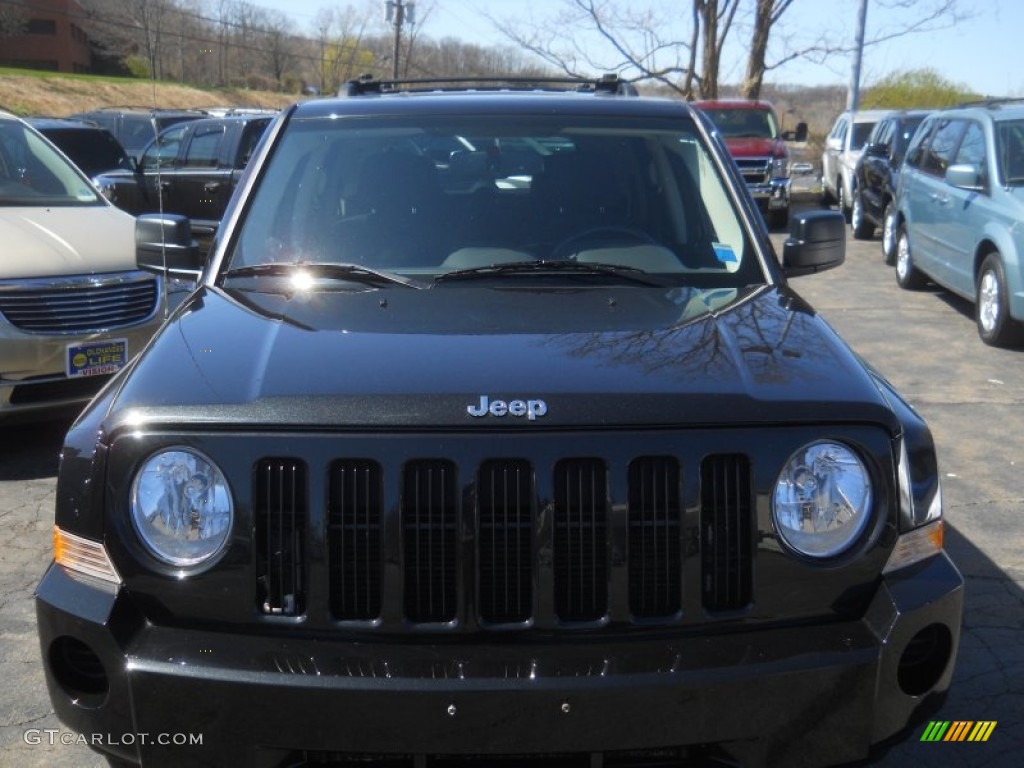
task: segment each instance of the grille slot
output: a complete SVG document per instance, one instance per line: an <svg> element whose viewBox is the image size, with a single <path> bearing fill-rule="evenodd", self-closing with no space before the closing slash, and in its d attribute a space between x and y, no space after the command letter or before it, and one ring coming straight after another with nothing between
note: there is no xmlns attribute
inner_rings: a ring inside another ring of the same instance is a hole
<svg viewBox="0 0 1024 768"><path fill-rule="evenodd" d="M527 462L516 460L486 461L478 472L478 593L480 618L487 623L515 623L527 621L532 615L533 594L532 587L533 491L531 468Z"/></svg>
<svg viewBox="0 0 1024 768"><path fill-rule="evenodd" d="M653 618L671 616L681 609L681 572L682 568L680 536L681 512L680 472L678 462L671 457L650 457L634 460L629 466L629 594L631 615L640 618Z"/></svg>
<svg viewBox="0 0 1024 768"><path fill-rule="evenodd" d="M555 610L559 618L566 621L592 621L600 619L607 613L608 591L607 524L607 471L603 463L596 459L572 459L559 462L555 467L554 557Z"/></svg>
<svg viewBox="0 0 1024 768"><path fill-rule="evenodd" d="M328 537L331 615L338 620L370 620L378 618L381 612L381 510L383 494L382 468L373 461L335 461L330 469L328 521Z"/></svg>
<svg viewBox="0 0 1024 768"><path fill-rule="evenodd" d="M75 278L64 281L49 281L45 284L6 288L0 286L0 313L14 326L25 331L45 333L78 333L111 329L137 324L149 318L155 311L158 293L158 282L152 275L143 278L133 277L110 278L93 280Z"/></svg>
<svg viewBox="0 0 1024 768"><path fill-rule="evenodd" d="M455 466L452 462L439 460L421 460L406 464L403 475L401 510L405 567L404 609L406 618L414 622L450 622L456 619L458 586L457 569L457 503Z"/></svg>
<svg viewBox="0 0 1024 768"><path fill-rule="evenodd" d="M718 455L707 457L701 464L701 541L702 563L702 599L704 607L711 611L741 609L750 603L752 596L752 554L755 522L754 517L752 481L749 459L743 455Z"/></svg>
<svg viewBox="0 0 1024 768"><path fill-rule="evenodd" d="M301 615L304 610L304 537L308 503L305 465L293 459L263 459L257 467L256 490L254 501L255 538L258 599L259 608L265 614L289 616Z"/></svg>

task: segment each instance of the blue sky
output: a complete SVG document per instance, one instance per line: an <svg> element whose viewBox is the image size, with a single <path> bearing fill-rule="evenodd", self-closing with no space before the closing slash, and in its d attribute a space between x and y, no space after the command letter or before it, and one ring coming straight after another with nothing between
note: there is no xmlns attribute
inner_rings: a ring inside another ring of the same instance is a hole
<svg viewBox="0 0 1024 768"><path fill-rule="evenodd" d="M952 82L965 84L983 95L1024 96L1024 68L1014 65L1024 29L1024 3L1019 0L959 0L961 9L970 16L953 28L902 37L866 48L861 81L863 87L894 71L930 67ZM436 38L451 36L482 45L508 45L483 14L484 10L499 18L544 21L558 5L557 0L417 0L421 34ZM857 16L858 0L796 0L783 18L781 30L801 44L822 33L852 45ZM769 82L815 85L849 83L850 56L836 56L823 63L793 62L768 74ZM301 32L316 37L316 14L322 7L350 5L369 9L384 33L382 0L334 0L290 0L285 4L256 0L256 4L282 9L292 17ZM867 37L879 36L900 28L934 0L917 0L917 7L905 12L893 7L893 0L868 0ZM745 36L733 33L731 46L725 52L720 80L729 83L738 82L743 73ZM664 30L675 31L671 10L689 7L687 0L614 0L621 7L659 6L665 14ZM688 26L684 18L676 33L682 38ZM599 50L599 43L593 39L590 50Z"/></svg>

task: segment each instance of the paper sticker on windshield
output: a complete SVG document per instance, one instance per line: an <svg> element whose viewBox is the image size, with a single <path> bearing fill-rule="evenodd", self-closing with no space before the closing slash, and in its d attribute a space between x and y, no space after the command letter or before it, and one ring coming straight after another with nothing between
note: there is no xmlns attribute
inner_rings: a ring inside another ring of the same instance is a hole
<svg viewBox="0 0 1024 768"><path fill-rule="evenodd" d="M732 247L726 244L720 243L711 243L715 254L718 261L724 263L737 263L737 258Z"/></svg>

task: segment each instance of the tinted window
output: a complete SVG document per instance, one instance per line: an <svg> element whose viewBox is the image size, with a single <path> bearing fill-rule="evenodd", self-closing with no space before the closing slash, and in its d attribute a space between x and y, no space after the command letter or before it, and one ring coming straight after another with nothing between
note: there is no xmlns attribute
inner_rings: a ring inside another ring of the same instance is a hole
<svg viewBox="0 0 1024 768"><path fill-rule="evenodd" d="M214 126L203 126L195 130L187 149L183 165L189 167L215 167L218 161L220 146L225 133L225 128L222 124Z"/></svg>
<svg viewBox="0 0 1024 768"><path fill-rule="evenodd" d="M972 122L968 125L956 156L955 163L971 164L984 166L986 157L984 132L978 124Z"/></svg>
<svg viewBox="0 0 1024 768"><path fill-rule="evenodd" d="M926 148L921 163L921 169L930 174L938 176L944 176L946 169L952 160L965 126L963 121L951 120L942 120L938 125Z"/></svg>
<svg viewBox="0 0 1024 768"><path fill-rule="evenodd" d="M996 133L996 150L999 164L1002 183L1012 185L1024 184L1024 120L997 122Z"/></svg>
<svg viewBox="0 0 1024 768"><path fill-rule="evenodd" d="M777 134L776 124L770 111L757 109L707 109L703 110L711 119L723 136L738 138L775 138Z"/></svg>
<svg viewBox="0 0 1024 768"><path fill-rule="evenodd" d="M179 147L185 131L185 126L169 129L159 136L157 140L146 151L142 158L140 165L144 170L153 170L158 167L165 168L174 165L178 154Z"/></svg>
<svg viewBox="0 0 1024 768"><path fill-rule="evenodd" d="M131 168L126 156L121 147L109 132L96 129L57 129L43 131L45 135L67 155L82 171L91 176L110 170Z"/></svg>
<svg viewBox="0 0 1024 768"><path fill-rule="evenodd" d="M127 150L140 150L153 141L158 132L158 128L148 115L124 115L118 137L123 146Z"/></svg>
<svg viewBox="0 0 1024 768"><path fill-rule="evenodd" d="M853 126L853 132L850 144L850 149L856 150L861 148L866 142L868 137L875 126L875 122L856 122Z"/></svg>
<svg viewBox="0 0 1024 768"><path fill-rule="evenodd" d="M906 159L905 161L908 166L915 167L919 167L923 160L925 151L931 136L934 132L938 124L938 120L933 120L921 126L919 130L915 132L908 148Z"/></svg>

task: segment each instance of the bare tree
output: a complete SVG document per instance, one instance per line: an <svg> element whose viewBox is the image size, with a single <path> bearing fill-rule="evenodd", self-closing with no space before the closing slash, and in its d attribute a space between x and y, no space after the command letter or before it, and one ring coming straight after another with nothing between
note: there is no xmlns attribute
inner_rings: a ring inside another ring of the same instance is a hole
<svg viewBox="0 0 1024 768"><path fill-rule="evenodd" d="M19 0L9 0L8 2L0 3L0 35L14 35L21 34L24 30L27 23L27 10Z"/></svg>
<svg viewBox="0 0 1024 768"><path fill-rule="evenodd" d="M498 18L491 14L484 14L502 35L558 71L574 77L589 77L601 72L615 72L631 80L658 83L685 97L717 98L722 57L731 30L749 26L749 44L746 48L746 71L739 91L747 98L758 98L767 73L799 58L820 62L852 51L852 41L834 39L822 30L813 30L810 39L789 32L782 21L794 0L678 0L689 12L668 18L624 0L559 0L558 12L543 21ZM864 41L867 46L907 35L945 28L964 19L956 0L874 0L881 11L912 11L912 18ZM775 59L768 61L774 49Z"/></svg>

